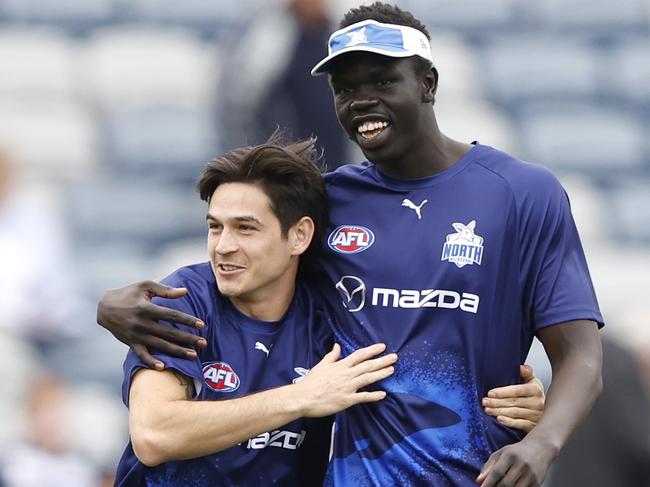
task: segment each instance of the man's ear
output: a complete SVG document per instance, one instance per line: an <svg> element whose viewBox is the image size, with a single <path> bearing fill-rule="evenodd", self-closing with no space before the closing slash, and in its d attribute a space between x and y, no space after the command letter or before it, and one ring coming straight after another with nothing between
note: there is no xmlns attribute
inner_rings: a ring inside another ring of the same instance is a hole
<svg viewBox="0 0 650 487"><path fill-rule="evenodd" d="M304 216L289 229L288 236L291 247L291 255L301 255L307 250L313 238L315 230L315 226L313 221L309 216Z"/></svg>
<svg viewBox="0 0 650 487"><path fill-rule="evenodd" d="M436 68L432 66L430 70L426 71L423 76L423 94L422 101L426 103L432 103L434 100L438 85L438 72Z"/></svg>

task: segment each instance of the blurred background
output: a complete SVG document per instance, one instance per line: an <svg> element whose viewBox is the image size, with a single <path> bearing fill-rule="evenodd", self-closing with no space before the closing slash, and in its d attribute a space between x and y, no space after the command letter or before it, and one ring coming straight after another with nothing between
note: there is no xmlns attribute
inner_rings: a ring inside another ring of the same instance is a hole
<svg viewBox="0 0 650 487"><path fill-rule="evenodd" d="M120 399L121 368L125 347L96 325L95 306L103 290L146 278L162 278L180 265L204 260L204 207L193 186L205 161L237 145L263 142L276 126L287 127L296 138L318 134L327 167L363 160L338 128L325 77L311 78L308 71L326 52L326 40L345 11L359 3L346 0L237 0L0 0L0 384L0 486L111 486L115 466L127 441L127 412ZM467 142L477 140L550 167L568 190L605 320L607 400L600 401L599 418L584 428L588 435L559 458L554 485L642 486L650 477L650 406L647 399L650 365L650 0L407 0L395 2L428 25L440 83L435 109L444 133ZM547 385L551 375L538 343L529 358ZM596 468L595 480L583 475Z"/></svg>

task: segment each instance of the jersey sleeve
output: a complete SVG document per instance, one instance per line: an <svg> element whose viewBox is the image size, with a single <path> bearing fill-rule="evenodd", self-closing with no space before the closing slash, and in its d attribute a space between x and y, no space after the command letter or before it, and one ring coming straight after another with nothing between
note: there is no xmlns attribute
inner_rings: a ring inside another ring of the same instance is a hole
<svg viewBox="0 0 650 487"><path fill-rule="evenodd" d="M151 301L157 305L177 310L197 317L205 321L205 309L202 305L201 300L193 291L201 282L194 282L188 275L187 271L180 270L160 282L171 287L188 287L188 292L185 296L175 299L155 298ZM193 359L185 359L171 356L154 349L150 349L151 355L164 363L166 370L174 370L194 380L195 396L200 394L203 381L202 367L199 358ZM123 365L124 377L122 387L122 396L124 404L128 407L129 403L129 393L133 376L137 370L147 366L133 351L129 349ZM162 322L162 323L188 333L205 337L205 331L174 323Z"/></svg>
<svg viewBox="0 0 650 487"><path fill-rule="evenodd" d="M603 321L589 273L584 253L572 214L568 197L558 180L544 168L538 167L535 179L530 181L518 195L519 200L517 204L521 255L522 284L525 290L526 311L533 331L552 325L573 320L593 320L603 327Z"/></svg>

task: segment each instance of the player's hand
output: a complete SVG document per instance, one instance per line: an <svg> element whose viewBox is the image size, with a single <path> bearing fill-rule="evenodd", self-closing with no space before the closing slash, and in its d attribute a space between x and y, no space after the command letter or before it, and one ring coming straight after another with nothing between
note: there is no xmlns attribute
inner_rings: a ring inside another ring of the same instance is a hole
<svg viewBox="0 0 650 487"><path fill-rule="evenodd" d="M552 462L557 455L552 447L543 443L537 439L528 436L519 442L505 447L493 453L483 467L475 482L482 487L504 487L519 486L536 487L541 486Z"/></svg>
<svg viewBox="0 0 650 487"><path fill-rule="evenodd" d="M184 296L188 291L183 288L172 288L153 281L142 281L125 287L106 291L99 302L97 309L97 322L112 333L117 339L128 345L147 366L163 370L165 365L150 354L147 347L153 347L165 354L185 358L193 358L197 356L196 351L190 347L203 347L207 345L204 339L158 322L162 320L198 328L205 326L203 322L197 318L175 310L155 305L151 301L151 297L178 298Z"/></svg>
<svg viewBox="0 0 650 487"><path fill-rule="evenodd" d="M544 388L542 382L535 376L532 367L523 364L520 368L520 374L525 383L492 389L482 401L482 405L487 415L495 416L498 422L506 426L529 432L534 428L544 412L545 400Z"/></svg>
<svg viewBox="0 0 650 487"><path fill-rule="evenodd" d="M393 365L397 360L397 355L393 353L378 357L387 347L383 344L377 344L357 350L341 360L341 347L336 343L330 352L299 382L295 384L297 399L302 402L303 416L310 417L318 417L327 416L345 409L355 404L379 401L387 395L385 391L359 391L360 389L390 376L394 371Z"/></svg>

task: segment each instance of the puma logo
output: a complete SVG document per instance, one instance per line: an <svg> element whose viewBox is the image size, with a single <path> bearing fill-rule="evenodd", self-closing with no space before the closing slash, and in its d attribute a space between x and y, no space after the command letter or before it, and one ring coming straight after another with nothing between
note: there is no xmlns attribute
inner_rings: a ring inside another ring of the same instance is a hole
<svg viewBox="0 0 650 487"><path fill-rule="evenodd" d="M421 219L421 209L424 204L428 202L428 201L429 200L425 199L419 204L421 205L416 205L410 200L406 198L402 201L402 206L409 208L415 211L418 219Z"/></svg>
<svg viewBox="0 0 650 487"><path fill-rule="evenodd" d="M258 341L258 342L255 343L255 350L259 350L265 353L268 358L268 356L270 352L270 350L262 343Z"/></svg>

